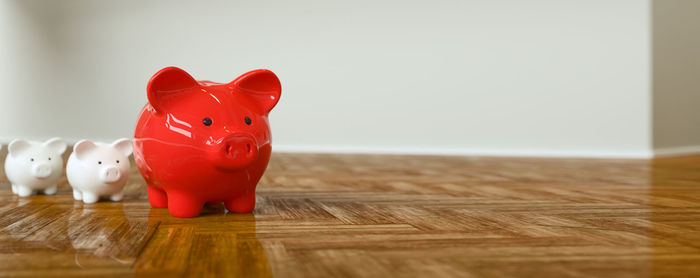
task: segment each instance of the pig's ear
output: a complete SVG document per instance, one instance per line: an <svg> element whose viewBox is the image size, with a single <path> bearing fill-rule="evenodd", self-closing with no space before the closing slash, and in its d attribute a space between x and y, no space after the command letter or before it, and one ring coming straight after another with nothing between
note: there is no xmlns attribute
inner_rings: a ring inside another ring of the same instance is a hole
<svg viewBox="0 0 700 278"><path fill-rule="evenodd" d="M124 138L122 138L115 141L111 144L111 146L119 151L119 152L128 157L132 152L132 143L130 139Z"/></svg>
<svg viewBox="0 0 700 278"><path fill-rule="evenodd" d="M8 153L14 157L18 157L20 155L31 147L31 143L27 141L20 139L14 139L8 146Z"/></svg>
<svg viewBox="0 0 700 278"><path fill-rule="evenodd" d="M244 93L254 98L265 114L269 113L277 103L281 94L281 85L277 76L271 71L263 69L258 69L245 73L230 83L232 85Z"/></svg>
<svg viewBox="0 0 700 278"><path fill-rule="evenodd" d="M66 143L60 138L55 137L57 138L51 138L42 144L55 152L60 155L64 153L67 147Z"/></svg>
<svg viewBox="0 0 700 278"><path fill-rule="evenodd" d="M96 145L92 142L88 140L81 140L74 145L74 147L73 151L79 160L83 160L86 156L88 154L94 150L95 148L96 150Z"/></svg>
<svg viewBox="0 0 700 278"><path fill-rule="evenodd" d="M147 86L147 94L150 105L158 112L163 111L167 103L175 97L183 90L186 89L191 88L198 85L197 81L182 69L175 67L168 67L159 71L152 76Z"/></svg>

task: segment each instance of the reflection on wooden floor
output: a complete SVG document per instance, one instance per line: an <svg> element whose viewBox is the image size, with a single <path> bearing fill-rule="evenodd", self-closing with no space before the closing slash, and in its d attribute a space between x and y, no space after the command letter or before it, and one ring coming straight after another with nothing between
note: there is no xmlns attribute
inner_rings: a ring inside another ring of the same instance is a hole
<svg viewBox="0 0 700 278"><path fill-rule="evenodd" d="M265 276L290 277L353 277L357 276L446 277L501 276L541 277L601 277L700 276L700 157L673 158L653 160L601 160L341 155L275 154L258 190L258 202L254 214L226 214L222 205L208 206L201 217L193 219L171 218L164 209L151 209L147 202L144 182L133 168L125 201L120 203L104 202L88 206L74 201L64 177L58 195L21 198L12 195L6 180L0 186L0 275L53 276L89 275L110 276L170 276L174 275L213 276L218 272L238 277Z"/></svg>

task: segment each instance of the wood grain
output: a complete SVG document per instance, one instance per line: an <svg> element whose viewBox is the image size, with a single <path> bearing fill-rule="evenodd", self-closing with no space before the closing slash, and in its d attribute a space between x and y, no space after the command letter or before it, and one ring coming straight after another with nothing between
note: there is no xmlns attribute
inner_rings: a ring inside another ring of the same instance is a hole
<svg viewBox="0 0 700 278"><path fill-rule="evenodd" d="M226 214L222 205L208 205L200 217L192 219L174 219L163 209L151 209L146 199L145 184L136 171L132 170L124 202L105 202L89 205L74 201L64 177L56 196L15 197L5 180L0 186L0 276L130 276L341 277L683 277L700 276L700 156L647 160L544 159L408 156L282 154L275 153L258 190L257 206L253 214Z"/></svg>

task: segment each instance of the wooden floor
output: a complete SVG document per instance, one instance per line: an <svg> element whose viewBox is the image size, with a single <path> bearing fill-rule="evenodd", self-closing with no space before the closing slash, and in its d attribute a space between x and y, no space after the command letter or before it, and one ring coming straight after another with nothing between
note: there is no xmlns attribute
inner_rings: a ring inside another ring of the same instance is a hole
<svg viewBox="0 0 700 278"><path fill-rule="evenodd" d="M74 201L64 177L57 196L36 196L25 198L13 196L5 179L0 186L0 276L176 276L216 276L335 277L681 277L700 276L700 156L652 160L599 160L338 155L274 154L271 164L258 189L258 203L253 214L226 214L222 205L207 207L202 216L194 219L171 218L165 209L151 209L146 199L145 183L133 168L124 202L104 202L88 206Z"/></svg>

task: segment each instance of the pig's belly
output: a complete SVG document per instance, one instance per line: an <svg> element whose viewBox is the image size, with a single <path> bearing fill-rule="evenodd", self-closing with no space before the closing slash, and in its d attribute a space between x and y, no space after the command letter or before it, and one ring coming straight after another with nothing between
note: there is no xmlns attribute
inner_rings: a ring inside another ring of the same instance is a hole
<svg viewBox="0 0 700 278"><path fill-rule="evenodd" d="M99 184L95 184L87 182L78 182L73 185L72 184L73 188L78 190L82 192L88 192L96 194L101 196L110 195L118 193L122 191L125 185L124 183L112 184L105 184L101 183Z"/></svg>
<svg viewBox="0 0 700 278"><path fill-rule="evenodd" d="M167 179L169 178L160 179L153 177L153 185L166 192L166 194L182 194L194 197L206 202L215 201L222 201L242 194L250 190L255 190L255 186L259 177L254 177L248 174L244 171L236 173L212 173L205 175L188 178L174 179Z"/></svg>

